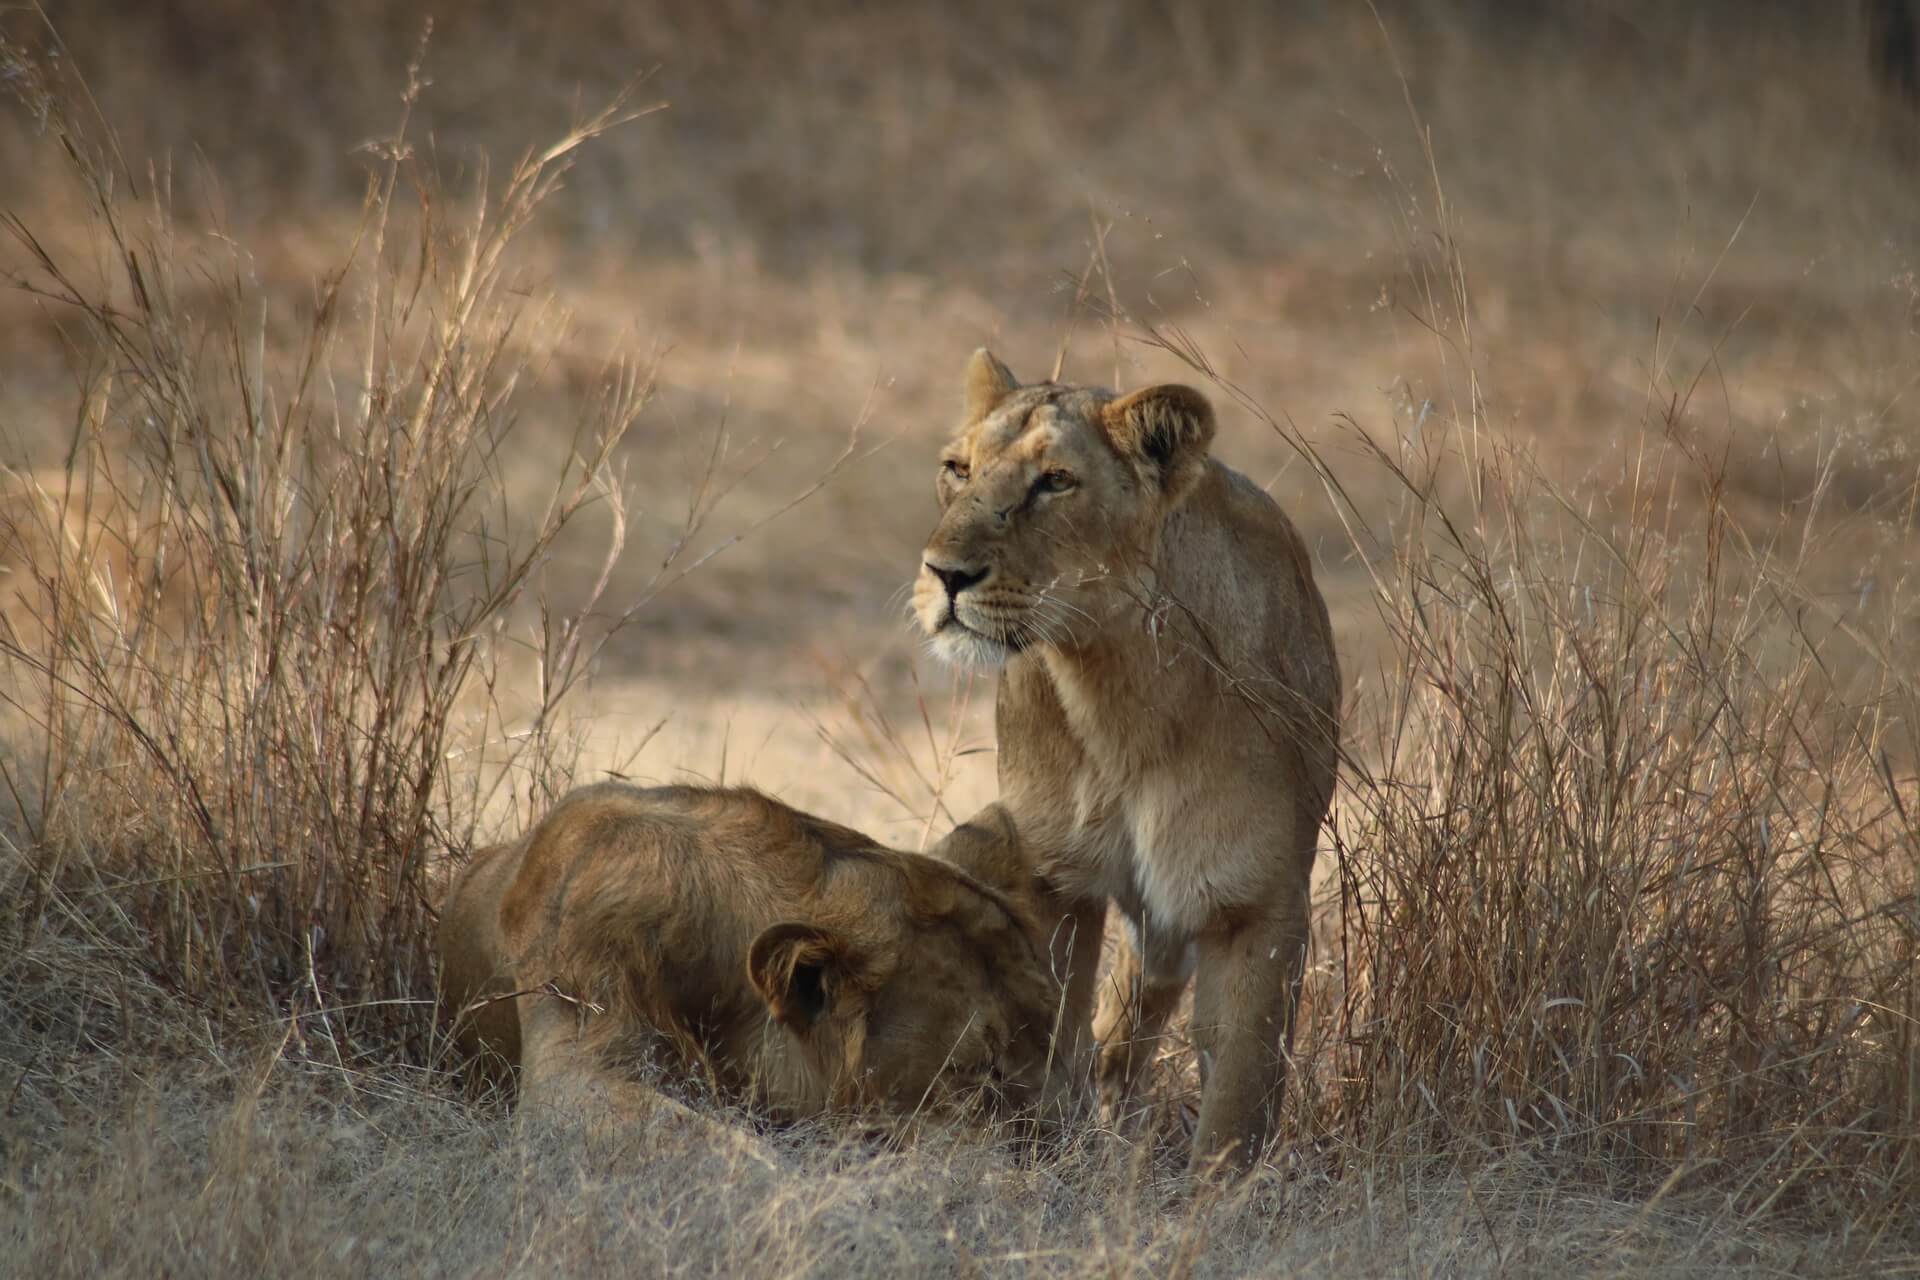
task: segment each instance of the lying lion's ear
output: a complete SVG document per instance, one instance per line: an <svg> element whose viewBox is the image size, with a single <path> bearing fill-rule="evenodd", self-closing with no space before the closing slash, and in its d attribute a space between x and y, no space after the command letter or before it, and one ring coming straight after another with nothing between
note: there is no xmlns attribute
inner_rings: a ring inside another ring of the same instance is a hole
<svg viewBox="0 0 1920 1280"><path fill-rule="evenodd" d="M1049 894L1008 810L995 802L951 830L931 852L997 895L997 901L980 894L955 894L954 908L961 909L968 903L985 912L977 918L982 929L998 929L1008 922L1007 908L1012 908L1012 919L1031 934L1037 929L1037 922L1048 914ZM1044 943L1044 936L1034 939Z"/></svg>
<svg viewBox="0 0 1920 1280"><path fill-rule="evenodd" d="M965 404L967 421L972 422L984 417L1019 385L1008 368L983 346L975 351L968 362L965 380Z"/></svg>
<svg viewBox="0 0 1920 1280"><path fill-rule="evenodd" d="M931 851L934 855L966 872L980 882L1004 893L1023 889L1033 874L1011 817L1002 804L994 803L952 829Z"/></svg>
<svg viewBox="0 0 1920 1280"><path fill-rule="evenodd" d="M768 927L751 944L748 960L749 977L775 1020L803 1034L831 1009L844 984L850 947L847 938L831 929L790 920Z"/></svg>
<svg viewBox="0 0 1920 1280"><path fill-rule="evenodd" d="M1159 478L1160 489L1169 503L1179 502L1201 477L1216 427L1213 410L1205 396L1195 389L1174 383L1145 388L1110 402L1103 408L1103 424L1117 451L1144 465Z"/></svg>

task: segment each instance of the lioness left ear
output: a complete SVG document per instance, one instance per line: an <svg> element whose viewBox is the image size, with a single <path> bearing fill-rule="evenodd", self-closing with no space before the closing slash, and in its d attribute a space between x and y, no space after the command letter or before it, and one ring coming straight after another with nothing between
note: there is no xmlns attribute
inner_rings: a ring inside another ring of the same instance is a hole
<svg viewBox="0 0 1920 1280"><path fill-rule="evenodd" d="M748 975L775 1020L803 1035L831 1010L841 996L849 975L851 945L844 935L828 928L790 920L770 926L756 937L749 950Z"/></svg>
<svg viewBox="0 0 1920 1280"><path fill-rule="evenodd" d="M1166 384L1146 388L1109 402L1103 409L1103 424L1117 451L1143 465L1158 478L1160 488L1169 505L1181 501L1202 476L1216 425L1212 407L1202 393L1184 385Z"/></svg>

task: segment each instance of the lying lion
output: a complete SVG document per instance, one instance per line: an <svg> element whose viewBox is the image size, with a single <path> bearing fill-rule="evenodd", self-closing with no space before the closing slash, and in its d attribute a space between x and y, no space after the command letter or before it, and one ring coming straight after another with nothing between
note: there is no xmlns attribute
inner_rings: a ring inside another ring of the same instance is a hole
<svg viewBox="0 0 1920 1280"><path fill-rule="evenodd" d="M596 1094L641 1102L635 1079L646 1061L788 1119L835 1111L915 1112L969 1095L1002 1107L1057 1101L1071 1074L1049 1052L1060 993L1034 942L1031 916L1006 893L947 860L881 848L863 836L745 789L652 788L606 783L573 791L518 841L479 852L452 884L438 934L444 998L461 1048L518 1069L523 1097L589 1085ZM1010 822L992 810L951 833L937 851L985 876L1019 875Z"/></svg>

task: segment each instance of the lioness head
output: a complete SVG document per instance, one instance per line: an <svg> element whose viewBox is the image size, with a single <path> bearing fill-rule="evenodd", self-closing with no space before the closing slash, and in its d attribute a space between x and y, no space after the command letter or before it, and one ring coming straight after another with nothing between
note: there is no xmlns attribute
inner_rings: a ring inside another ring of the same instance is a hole
<svg viewBox="0 0 1920 1280"><path fill-rule="evenodd" d="M835 1081L838 1104L910 1114L968 1098L995 1110L1058 1109L1071 1093L1071 1073L1050 1051L1061 994L1033 940L1033 920L1019 905L961 868L928 858L896 855L890 867L904 878L904 896L871 896L861 921L786 921L765 929L750 946L748 974L777 1024L796 1037L823 1077Z"/></svg>
<svg viewBox="0 0 1920 1280"><path fill-rule="evenodd" d="M1186 386L1160 384L1121 397L1102 389L1049 383L1021 387L1002 363L982 348L967 366L964 425L942 455L936 487L943 515L925 547L913 597L914 613L939 655L955 663L994 665L1034 644L1076 648L1104 627L1132 593L1131 578L1164 519L1184 501L1204 474L1216 421L1205 396Z"/></svg>

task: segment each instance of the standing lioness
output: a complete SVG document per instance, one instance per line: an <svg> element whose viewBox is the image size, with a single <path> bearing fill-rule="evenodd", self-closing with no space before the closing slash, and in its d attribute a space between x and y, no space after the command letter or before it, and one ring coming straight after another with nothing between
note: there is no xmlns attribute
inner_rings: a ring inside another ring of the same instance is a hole
<svg viewBox="0 0 1920 1280"><path fill-rule="evenodd" d="M916 1111L958 1094L1012 1104L1058 1101L1068 1080L1050 1047L1060 994L1033 939L1034 918L1019 902L975 876L1011 875L1014 895L1028 893L1011 825L994 809L953 831L937 849L953 861L883 848L862 835L748 790L600 784L568 794L519 840L478 853L450 887L439 931L443 995L463 1047L519 1069L522 1092L648 1102L632 1082L646 1061L792 1118L832 1110Z"/></svg>
<svg viewBox="0 0 1920 1280"><path fill-rule="evenodd" d="M1327 611L1299 533L1274 502L1245 477L1208 456L1216 422L1206 398L1183 385L1156 386L1127 395L1052 383L1023 387L984 349L967 368L965 422L941 461L937 489L944 514L926 546L914 593L914 611L937 651L954 662L1002 666L997 709L1000 794L1055 901L1057 963L1067 974L1065 1027L1086 1025L1108 899L1119 904L1131 928L1095 1025L1104 1093L1124 1096L1197 967L1193 1022L1204 1086L1193 1160L1197 1169L1229 1149L1244 1163L1257 1158L1272 1132L1307 941L1309 876L1336 774L1340 679Z"/></svg>

